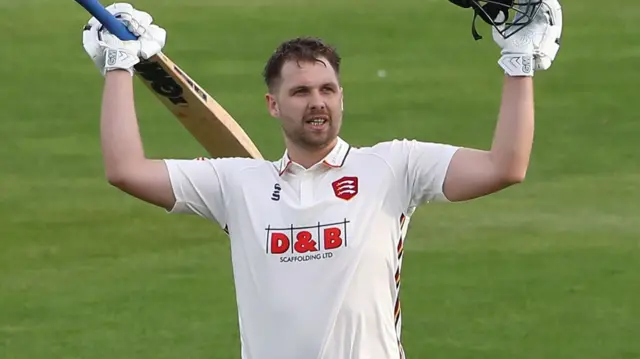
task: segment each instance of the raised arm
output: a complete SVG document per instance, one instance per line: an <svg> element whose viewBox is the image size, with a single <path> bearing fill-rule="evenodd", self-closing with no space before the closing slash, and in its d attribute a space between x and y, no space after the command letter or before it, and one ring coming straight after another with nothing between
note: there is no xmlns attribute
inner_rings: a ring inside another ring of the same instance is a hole
<svg viewBox="0 0 640 359"><path fill-rule="evenodd" d="M534 133L534 108L533 83L531 77L517 77L505 76L500 111L491 149L487 151L483 150L464 148L459 149L452 159L444 183L443 190L446 197L451 201L459 201L468 200L496 192L524 180L529 163Z"/></svg>
<svg viewBox="0 0 640 359"><path fill-rule="evenodd" d="M165 161L148 159L145 156L135 113L132 77L126 70L114 70L106 73L103 96L100 127L102 152L106 178L110 184L135 197L168 210L174 206L175 199Z"/></svg>
<svg viewBox="0 0 640 359"><path fill-rule="evenodd" d="M237 168L239 160L233 159L196 160L167 159L159 160L148 159L145 155L137 121L134 103L133 78L132 67L142 58L148 59L159 52L164 45L166 34L164 30L150 23L152 19L149 14L135 10L127 3L117 3L105 8L113 13L121 13L123 18L134 18L133 23L145 28L146 36L136 41L123 42L107 33L100 33L101 41L98 41L97 23L93 18L83 33L83 41L85 49L105 78L102 102L100 131L103 159L107 179L110 184L139 199L165 209L171 213L195 214L216 222L223 228L227 227L227 200L228 186L224 188L225 178ZM130 31L138 33L137 29L129 27Z"/></svg>
<svg viewBox="0 0 640 359"><path fill-rule="evenodd" d="M499 26L493 28L493 38L503 50L499 63L505 72L501 103L492 145L490 150L483 150L463 148L457 151L451 160L443 186L444 195L451 201L464 201L496 192L524 180L529 163L534 134L534 101L533 78L534 70L547 70L558 52L562 27L562 14L560 4L555 0L544 0L531 23L505 40L498 31L503 29ZM522 7L533 6L526 1L520 2L521 11L526 11Z"/></svg>
<svg viewBox="0 0 640 359"><path fill-rule="evenodd" d="M105 78L103 93L100 124L102 152L106 175L108 182L123 191L142 200L166 209L171 209L176 201L172 188L170 178L164 161L146 159L144 152L137 121L134 103L133 80L133 66L143 58L148 58L160 52L165 43L166 33L163 29L151 24L152 19L149 14L135 10L128 4L115 4L106 8L113 14L122 14L124 18L133 18L129 30L138 35L143 27L147 35L134 41L123 41L104 31L98 31L102 27L93 17L83 31L83 44L86 51Z"/></svg>

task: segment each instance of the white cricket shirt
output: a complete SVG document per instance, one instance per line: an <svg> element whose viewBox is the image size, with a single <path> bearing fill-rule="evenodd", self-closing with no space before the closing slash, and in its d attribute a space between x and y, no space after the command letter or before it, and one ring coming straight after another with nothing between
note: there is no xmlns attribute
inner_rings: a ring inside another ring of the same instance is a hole
<svg viewBox="0 0 640 359"><path fill-rule="evenodd" d="M288 159L287 153L277 162L239 158L188 160L165 160L177 202L170 213L187 213L202 216L220 225L229 234L237 301L243 359L404 359L400 338L401 322L399 292L404 238L410 216L418 205L430 201L447 201L442 192L443 180L456 146L405 140L395 140L364 148L354 148L340 138L338 144L324 160L306 170Z"/></svg>

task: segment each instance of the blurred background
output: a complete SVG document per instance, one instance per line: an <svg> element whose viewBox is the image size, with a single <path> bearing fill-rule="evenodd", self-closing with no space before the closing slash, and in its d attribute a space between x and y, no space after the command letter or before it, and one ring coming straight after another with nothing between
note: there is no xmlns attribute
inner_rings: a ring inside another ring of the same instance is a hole
<svg viewBox="0 0 640 359"><path fill-rule="evenodd" d="M463 204L424 206L415 213L407 239L402 279L403 341L408 358L453 359L617 359L640 358L640 163L638 159L640 56L639 31L640 3L634 1L563 0L565 23L562 48L551 70L536 74L536 136L529 174L524 184L489 197ZM0 1L1 108L0 133L0 359L239 358L239 338L228 240L217 226L200 218L168 215L109 186L104 177L99 138L99 118L102 78L81 46L81 29L90 17L73 1L33 0ZM490 148L500 98L502 74L496 62L500 54L487 25L478 23L483 40L473 41L470 31L472 13L442 0L357 1L353 0L215 0L134 0L131 4L148 12L169 32L165 52L234 116L269 159L278 159L284 151L279 127L266 110L261 72L269 55L282 40L301 35L319 36L336 46L344 59L345 115L343 138L361 147L397 137ZM140 82L136 81L137 111L147 154L156 158L193 158L207 154L179 123Z"/></svg>

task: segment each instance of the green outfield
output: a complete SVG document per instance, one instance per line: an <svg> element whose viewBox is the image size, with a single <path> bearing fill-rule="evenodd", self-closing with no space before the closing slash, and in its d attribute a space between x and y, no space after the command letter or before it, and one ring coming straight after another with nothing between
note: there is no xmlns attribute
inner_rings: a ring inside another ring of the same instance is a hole
<svg viewBox="0 0 640 359"><path fill-rule="evenodd" d="M471 203L422 207L414 216L407 240L402 280L403 342L409 359L640 359L640 199L639 120L640 46L637 39L640 3L617 0L602 1L564 0L565 32L561 52L550 71L536 74L536 137L530 169L525 184ZM215 225L195 217L171 216L109 187L103 173L98 124L102 79L81 46L81 29L89 17L71 0L0 1L1 80L0 159L0 359L172 359L239 358L239 342L228 240ZM499 55L487 26L479 25L485 40L474 42L470 32L471 14L443 0L356 1L352 0L136 1L132 4L150 12L169 33L165 52L229 110L269 159L277 159L283 150L278 123L267 114L260 70L279 41L299 35L317 35L336 45L344 57L345 117L343 137L355 145L366 145L393 138L411 138L487 148L491 143L503 77L496 63ZM148 156L190 158L207 154L140 82L136 82L138 113Z"/></svg>

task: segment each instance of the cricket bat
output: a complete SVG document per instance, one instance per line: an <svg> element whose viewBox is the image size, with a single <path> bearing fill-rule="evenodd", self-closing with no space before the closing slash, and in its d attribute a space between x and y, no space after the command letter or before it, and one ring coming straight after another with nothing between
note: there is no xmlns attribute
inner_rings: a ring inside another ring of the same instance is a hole
<svg viewBox="0 0 640 359"><path fill-rule="evenodd" d="M170 59L161 52L147 60L142 59L135 67L136 74L139 78L173 114L209 154L213 157L246 157L263 159L262 155L250 138L242 128L220 104ZM74 0L83 7L113 34L122 40L135 40L136 36L131 32L97 0Z"/></svg>

